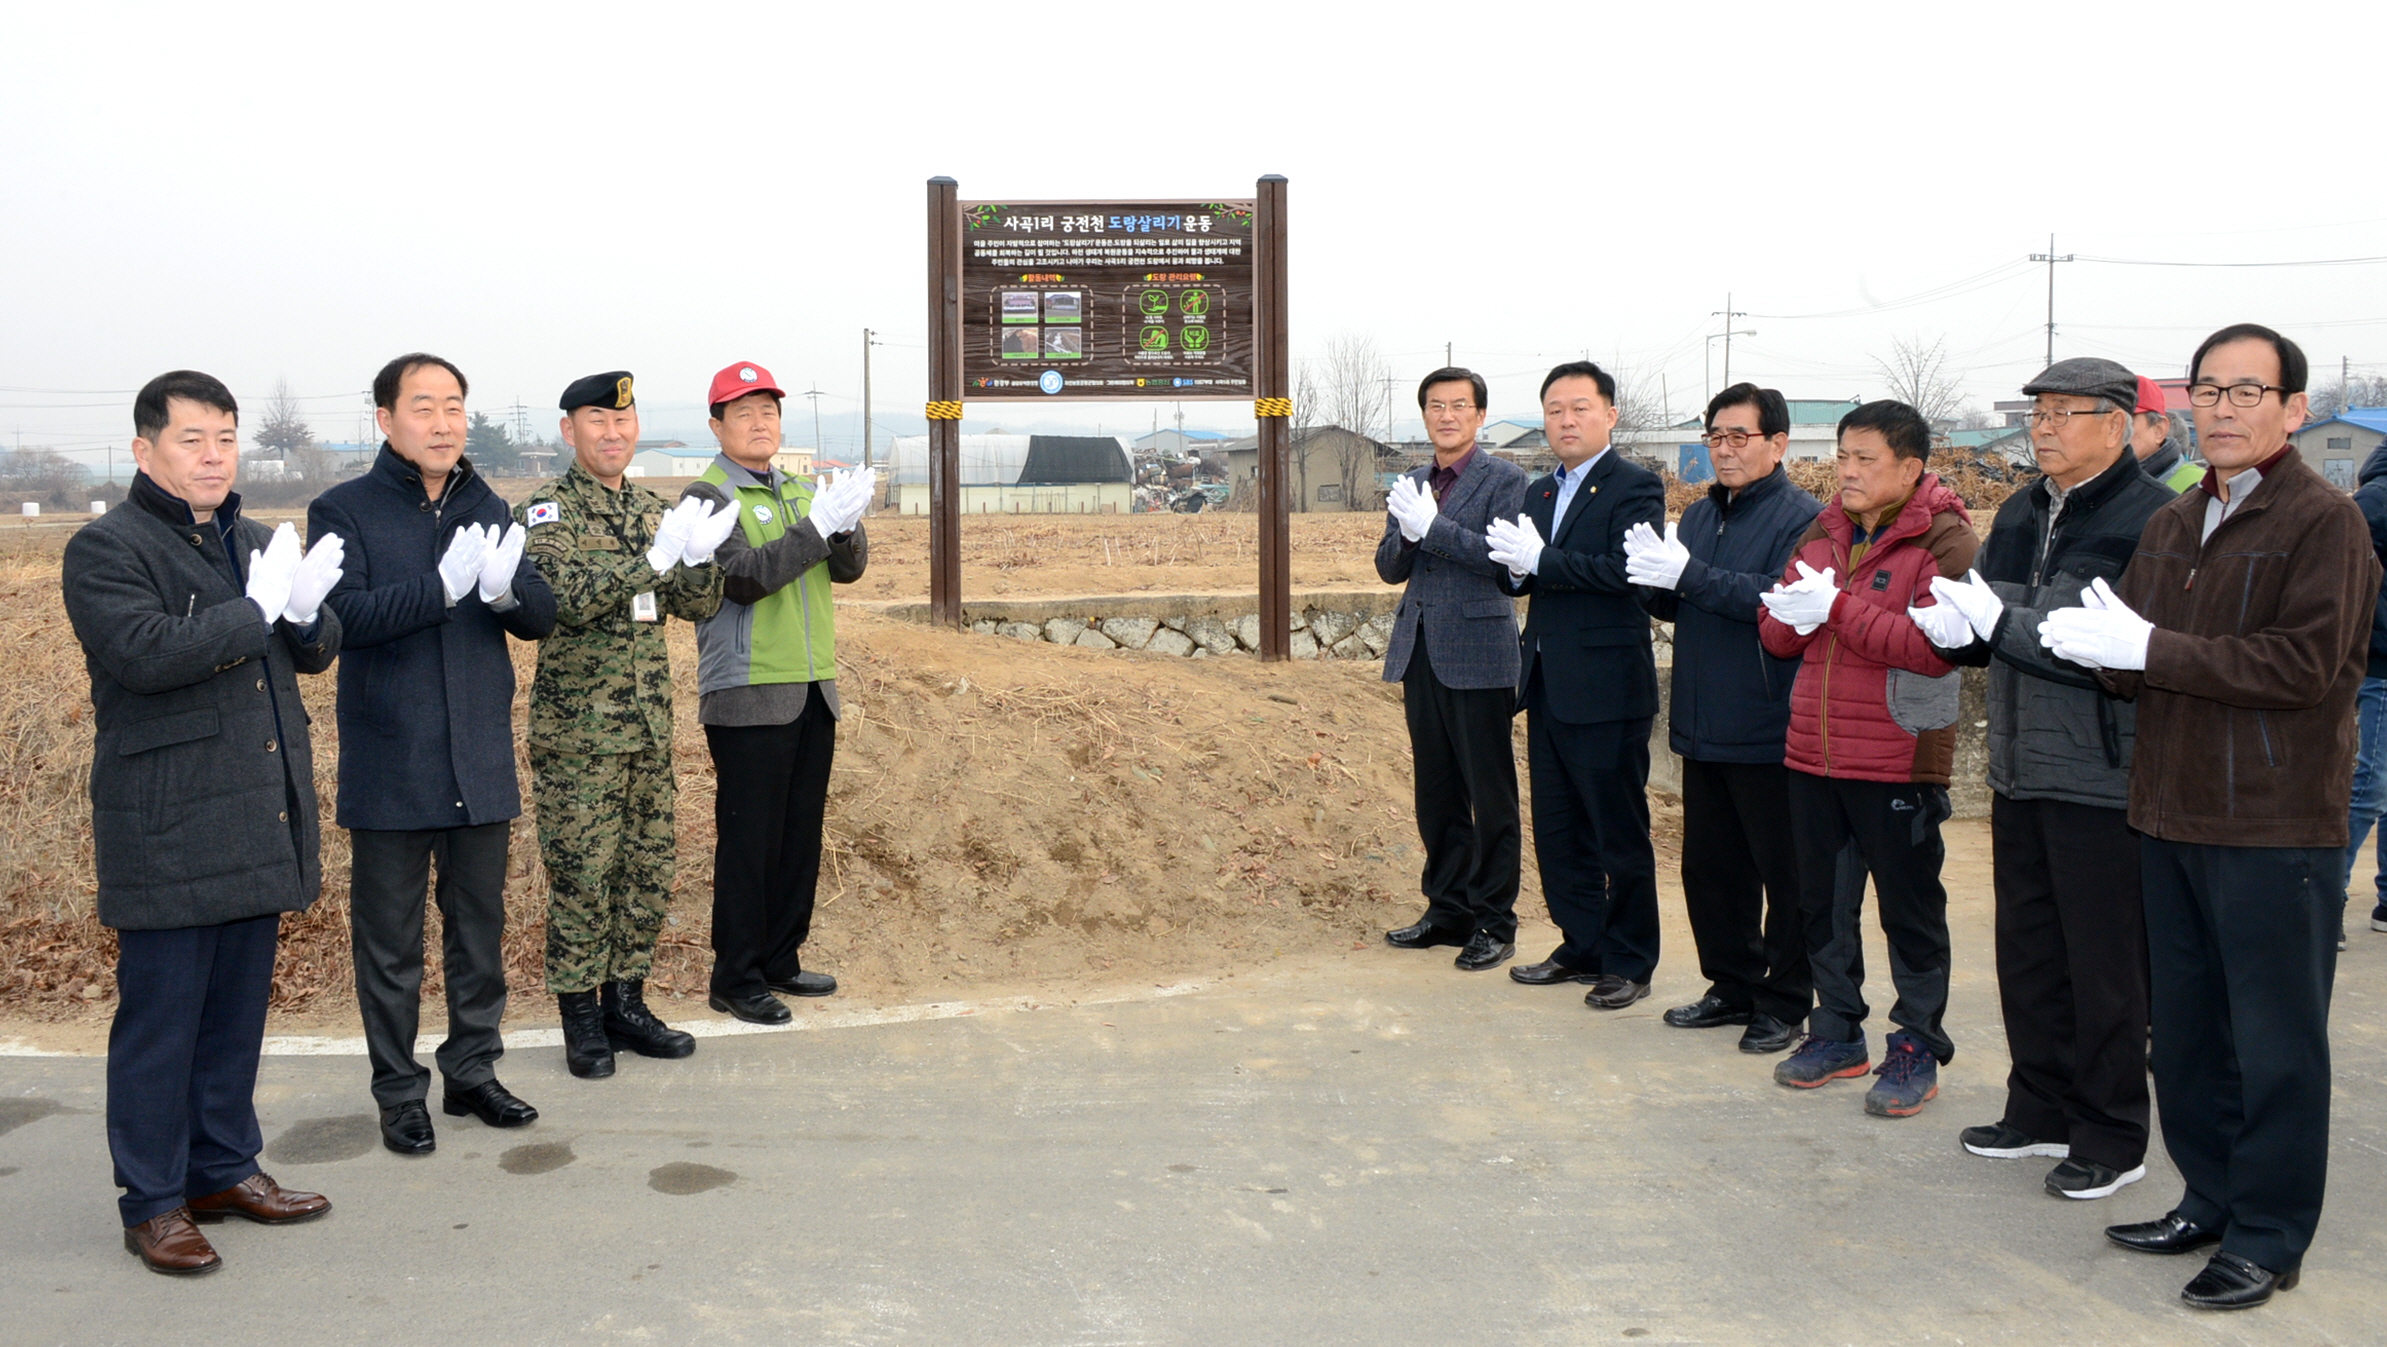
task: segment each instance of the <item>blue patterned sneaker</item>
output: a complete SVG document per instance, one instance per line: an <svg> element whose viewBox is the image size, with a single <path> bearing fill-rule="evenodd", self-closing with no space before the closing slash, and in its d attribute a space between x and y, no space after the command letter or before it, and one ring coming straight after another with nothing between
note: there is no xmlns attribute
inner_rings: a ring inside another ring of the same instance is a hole
<svg viewBox="0 0 2387 1347"><path fill-rule="evenodd" d="M1881 1078L1866 1095L1865 1108L1868 1113L1888 1117L1908 1117L1920 1112L1925 1104L1937 1095L1936 1060L1917 1038L1904 1032L1894 1032L1887 1037L1885 1060L1874 1072Z"/></svg>
<svg viewBox="0 0 2387 1347"><path fill-rule="evenodd" d="M1773 1074L1777 1083L1794 1088L1813 1089L1836 1079L1863 1076L1871 1063L1863 1035L1850 1041L1828 1040L1811 1033L1804 1037L1789 1057L1777 1065Z"/></svg>

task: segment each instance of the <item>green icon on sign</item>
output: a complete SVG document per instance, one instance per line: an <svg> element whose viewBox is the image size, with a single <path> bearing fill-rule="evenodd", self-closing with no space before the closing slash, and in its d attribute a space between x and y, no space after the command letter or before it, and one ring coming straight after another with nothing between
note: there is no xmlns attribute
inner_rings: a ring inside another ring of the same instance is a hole
<svg viewBox="0 0 2387 1347"><path fill-rule="evenodd" d="M1148 326L1142 329L1140 340L1140 349L1147 351L1164 351L1168 349L1169 343L1167 329L1157 326Z"/></svg>
<svg viewBox="0 0 2387 1347"><path fill-rule="evenodd" d="M1205 351L1210 341L1210 331L1205 327L1190 326L1183 329L1180 334L1181 343L1186 350L1196 352Z"/></svg>
<svg viewBox="0 0 2387 1347"><path fill-rule="evenodd" d="M1140 311L1147 315L1161 315L1167 313L1169 306L1169 297L1166 291L1159 290L1146 290L1141 293L1139 304Z"/></svg>
<svg viewBox="0 0 2387 1347"><path fill-rule="evenodd" d="M1183 314L1193 316L1203 316L1209 313L1211 305L1211 299L1209 292L1201 290L1186 290L1180 295L1180 310Z"/></svg>

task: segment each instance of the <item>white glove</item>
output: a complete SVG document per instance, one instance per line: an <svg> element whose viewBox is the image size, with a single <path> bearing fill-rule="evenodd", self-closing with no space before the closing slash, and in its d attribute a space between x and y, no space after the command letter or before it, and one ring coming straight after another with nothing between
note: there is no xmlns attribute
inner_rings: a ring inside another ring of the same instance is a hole
<svg viewBox="0 0 2387 1347"><path fill-rule="evenodd" d="M1664 590L1675 589L1690 558L1689 550L1678 541L1675 524L1667 524L1663 538L1646 523L1636 523L1628 532L1624 541L1628 581L1633 584Z"/></svg>
<svg viewBox="0 0 2387 1347"><path fill-rule="evenodd" d="M1420 542L1427 535L1438 512L1438 507L1429 489L1422 486L1415 479L1403 477L1388 494L1388 510L1398 523L1404 540L1413 543Z"/></svg>
<svg viewBox="0 0 2387 1347"><path fill-rule="evenodd" d="M1838 594L1835 573L1830 567L1819 573L1802 561L1794 563L1802 578L1786 586L1777 585L1774 590L1760 596L1761 601L1778 621L1790 626L1801 636L1809 635L1828 620Z"/></svg>
<svg viewBox="0 0 2387 1347"><path fill-rule="evenodd" d="M664 512L656 528L646 559L655 573L660 576L682 561L687 544L698 520L707 510L705 502L691 496L682 500Z"/></svg>
<svg viewBox="0 0 2387 1347"><path fill-rule="evenodd" d="M293 525L285 522L276 529L265 550L251 550L249 575L245 596L258 606L263 620L269 628L282 617L290 602L293 583L301 561L301 546Z"/></svg>
<svg viewBox="0 0 2387 1347"><path fill-rule="evenodd" d="M468 525L456 531L437 566L447 600L451 604L460 601L477 583L482 562L488 548L488 536L480 525Z"/></svg>
<svg viewBox="0 0 2387 1347"><path fill-rule="evenodd" d="M1982 640L1991 640L2001 618L2004 604L1976 570L1969 570L1964 581L1954 581L1940 575L1932 579L1932 592L1941 605L1952 605L1963 614L1975 634Z"/></svg>
<svg viewBox="0 0 2387 1347"><path fill-rule="evenodd" d="M1505 565L1517 580L1538 572L1539 561L1545 545L1529 516L1520 513L1514 522L1494 518L1486 531L1489 558L1496 563Z"/></svg>
<svg viewBox="0 0 2387 1347"><path fill-rule="evenodd" d="M494 604L503 600L511 591L516 573L526 545L526 531L520 523L513 523L501 533L492 525L487 532L492 540L485 553L478 575L478 590L483 603Z"/></svg>
<svg viewBox="0 0 2387 1347"><path fill-rule="evenodd" d="M1929 608L1910 606L1907 611L1909 617L1935 647L1947 650L1959 650L1971 644L1975 635L1975 630L1963 612L1950 602L1943 601Z"/></svg>
<svg viewBox="0 0 2387 1347"><path fill-rule="evenodd" d="M324 599L338 583L343 574L344 542L337 533L325 533L304 555L295 568L288 598L281 615L294 625L303 628L315 622Z"/></svg>
<svg viewBox="0 0 2387 1347"><path fill-rule="evenodd" d="M850 531L866 511L874 489L874 470L862 469L843 474L825 473L819 481L808 516L823 539Z"/></svg>
<svg viewBox="0 0 2387 1347"><path fill-rule="evenodd" d="M730 532L738 526L739 509L734 501L726 501L711 508L709 513L698 516L692 526L683 554L684 561L692 567L710 563Z"/></svg>
<svg viewBox="0 0 2387 1347"><path fill-rule="evenodd" d="M2105 581L2099 578L2083 594L2083 607L2054 610L2038 627L2042 644L2057 656L2094 669L2144 670L2153 627L2114 595Z"/></svg>

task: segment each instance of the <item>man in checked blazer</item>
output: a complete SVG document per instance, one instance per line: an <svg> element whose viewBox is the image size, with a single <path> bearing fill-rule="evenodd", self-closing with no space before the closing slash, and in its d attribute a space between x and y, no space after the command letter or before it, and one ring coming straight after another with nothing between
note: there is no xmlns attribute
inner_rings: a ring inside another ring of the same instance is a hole
<svg viewBox="0 0 2387 1347"><path fill-rule="evenodd" d="M1515 516L1523 504L1524 471L1475 444L1487 412L1485 379L1466 369L1444 368L1429 374L1419 386L1418 400L1435 461L1403 476L1387 498L1388 522L1375 557L1383 581L1404 585L1382 676L1401 685L1413 755L1415 808L1426 861L1420 884L1429 906L1419 922L1386 933L1387 944L1406 949L1459 944L1455 967L1471 972L1494 968L1513 954L1522 838L1511 728L1519 660L1514 602L1499 586L1500 568L1490 560L1485 533L1494 520Z"/></svg>
<svg viewBox="0 0 2387 1347"><path fill-rule="evenodd" d="M1511 969L1512 979L1532 986L1588 981L1587 1005L1618 1010L1646 996L1659 952L1658 910L1646 786L1657 693L1650 620L1626 574L1625 535L1638 522L1663 531L1665 500L1660 478L1617 453L1609 442L1618 418L1614 378L1588 361L1558 365L1544 379L1541 395L1548 441L1561 467L1527 487L1524 516L1492 523L1489 553L1507 593L1530 596L1516 703L1526 711L1538 865L1546 900L1564 941L1544 962Z"/></svg>

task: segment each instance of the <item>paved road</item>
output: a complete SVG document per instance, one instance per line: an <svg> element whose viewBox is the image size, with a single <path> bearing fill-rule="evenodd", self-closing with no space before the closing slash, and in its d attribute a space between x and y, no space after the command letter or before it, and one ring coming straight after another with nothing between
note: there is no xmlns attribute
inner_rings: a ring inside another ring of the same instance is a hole
<svg viewBox="0 0 2387 1347"><path fill-rule="evenodd" d="M271 1173L335 1197L335 1213L310 1227L220 1227L226 1269L194 1283L148 1275L119 1247L101 1121L102 1063L74 1058L0 1060L0 1339L12 1343L393 1341L992 1343L2075 1343L2378 1342L2386 1322L2387 936L2359 938L2339 980L2339 1077L2330 1205L2302 1287L2249 1316L2196 1315L2173 1298L2196 1265L2107 1248L2102 1224L2159 1215L2178 1191L2167 1163L2112 1201L2074 1204L2042 1194L2043 1161L1987 1162L1960 1153L1955 1130L1997 1116L2003 1069L1980 910L1959 925L1958 1060L1926 1114L1896 1123L1863 1116L1857 1084L1789 1092L1732 1047L1734 1031L1671 1031L1656 1011L1699 990L1672 960L1657 998L1623 1014L1594 1015L1573 995L1452 972L1442 955L1363 950L1147 1000L710 1040L684 1063L629 1060L612 1082L572 1082L552 1046L516 1050L502 1074L545 1112L536 1127L507 1134L444 1118L436 1157L402 1160L376 1146L358 1058L272 1057L260 1091Z"/></svg>

